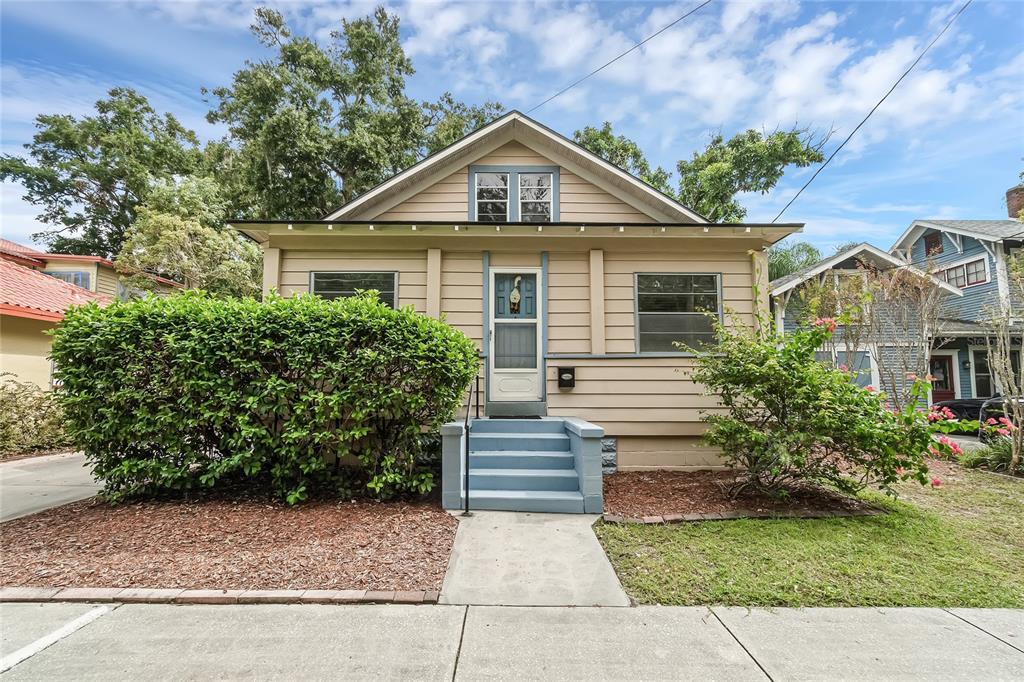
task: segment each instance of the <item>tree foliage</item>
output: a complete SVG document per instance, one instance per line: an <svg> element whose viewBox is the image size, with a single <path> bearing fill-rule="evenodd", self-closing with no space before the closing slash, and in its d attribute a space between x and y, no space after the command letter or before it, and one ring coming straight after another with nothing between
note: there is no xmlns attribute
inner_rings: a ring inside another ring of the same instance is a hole
<svg viewBox="0 0 1024 682"><path fill-rule="evenodd" d="M824 160L821 149L827 137L818 141L807 129L796 129L766 133L752 129L739 133L727 140L721 134L715 135L704 149L677 163L679 181L676 190L672 188L672 174L660 167L653 169L636 143L622 135L616 136L609 121L599 129L590 127L575 131L574 139L587 149L630 172L714 222L740 222L747 213L737 198L738 194L756 192L764 194L774 188L789 166L804 167Z"/></svg>
<svg viewBox="0 0 1024 682"><path fill-rule="evenodd" d="M783 245L774 245L768 249L768 276L771 281L793 274L813 265L823 259L822 255L818 249L808 242L798 241Z"/></svg>
<svg viewBox="0 0 1024 682"><path fill-rule="evenodd" d="M0 160L0 179L17 181L24 187L24 200L42 208L37 220L53 226L53 230L33 235L43 240L56 252L111 257L120 250L125 234L135 219L138 205L146 199L154 182L194 172L201 158L195 134L181 125L172 114L157 114L144 96L128 88L113 88L106 99L96 102L96 113L78 118L70 115L41 115L36 118L36 132L31 143L26 144L27 158L5 154Z"/></svg>
<svg viewBox="0 0 1024 682"><path fill-rule="evenodd" d="M262 271L262 256L256 245L225 226L228 215L228 204L216 182L209 177L190 177L177 182L164 181L153 188L146 202L139 208L137 221L131 229L115 264L118 271L136 288L151 289L155 282L145 274L155 274L183 283L189 288L198 288L221 296L255 296L259 294Z"/></svg>
<svg viewBox="0 0 1024 682"><path fill-rule="evenodd" d="M250 61L234 75L231 86L210 90L217 104L208 116L210 122L227 124L230 132L216 151L220 169L243 181L221 180L245 217L274 218L317 218L462 135L500 111L500 105L489 103L479 107L464 105L446 93L437 103L420 104L405 94L406 78L415 72L401 45L398 18L380 7L372 16L343 21L324 46L309 37L294 35L278 11L259 7L252 32L264 46L277 52L270 60Z"/></svg>
<svg viewBox="0 0 1024 682"><path fill-rule="evenodd" d="M589 126L574 132L574 139L577 143L606 160L639 178L656 189L671 196L676 197L670 183L671 173L660 166L653 169L640 148L636 143L623 135L615 136L611 123L606 121L600 129Z"/></svg>
<svg viewBox="0 0 1024 682"><path fill-rule="evenodd" d="M679 200L714 222L740 222L746 216L746 210L736 198L738 194L755 192L765 194L775 187L788 166L804 167L824 160L820 143L815 143L805 130L776 131L769 134L750 129L727 140L720 134L714 136L703 152L695 152L691 160L680 160L676 167L680 175Z"/></svg>

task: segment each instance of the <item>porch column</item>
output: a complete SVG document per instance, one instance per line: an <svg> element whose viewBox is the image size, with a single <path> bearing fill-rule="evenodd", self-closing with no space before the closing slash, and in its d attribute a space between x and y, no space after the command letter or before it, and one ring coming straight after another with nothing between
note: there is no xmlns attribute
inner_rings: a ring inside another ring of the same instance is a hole
<svg viewBox="0 0 1024 682"><path fill-rule="evenodd" d="M442 253L440 248L428 248L427 253L426 296L426 314L431 317L439 318L441 311L441 257Z"/></svg>
<svg viewBox="0 0 1024 682"><path fill-rule="evenodd" d="M273 248L264 246L263 251L263 298L266 299L270 293L272 289L279 289L281 249L275 247Z"/></svg>
<svg viewBox="0 0 1024 682"><path fill-rule="evenodd" d="M767 251L763 250L750 250L752 265L752 289L755 317L753 321L755 327L759 324L757 315L761 315L766 322L770 318L768 266Z"/></svg>
<svg viewBox="0 0 1024 682"><path fill-rule="evenodd" d="M605 334L605 319L604 258L602 249L592 249L589 253L589 268L590 280L589 284L590 306L590 322L591 354L600 355L606 353Z"/></svg>

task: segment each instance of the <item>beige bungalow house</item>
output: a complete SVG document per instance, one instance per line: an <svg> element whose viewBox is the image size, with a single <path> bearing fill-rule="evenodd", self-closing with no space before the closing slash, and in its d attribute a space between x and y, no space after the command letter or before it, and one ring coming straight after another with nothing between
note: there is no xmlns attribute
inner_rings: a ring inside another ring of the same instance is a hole
<svg viewBox="0 0 1024 682"><path fill-rule="evenodd" d="M285 296L309 292L332 298L372 287L390 306L410 305L427 316L442 316L477 342L481 356L481 419L475 420L469 434L446 431L444 505L464 506L467 480L475 508L590 511L600 508L601 451L623 470L658 468L693 469L720 465L717 453L703 445L701 411L717 403L689 378L693 359L673 344L679 341L698 346L712 338L707 310L723 317L730 311L751 325L755 308L769 308L765 248L802 227L796 224L715 224L633 176L515 110L396 175L319 220L236 221L231 225L259 243L264 250L264 291L276 290ZM450 453L465 449L470 470Z"/></svg>

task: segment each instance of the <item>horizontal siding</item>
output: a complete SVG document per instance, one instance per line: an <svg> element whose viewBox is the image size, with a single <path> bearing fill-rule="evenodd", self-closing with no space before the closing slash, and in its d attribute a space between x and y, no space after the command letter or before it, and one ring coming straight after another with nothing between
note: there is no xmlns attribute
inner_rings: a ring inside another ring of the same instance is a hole
<svg viewBox="0 0 1024 682"><path fill-rule="evenodd" d="M413 305L417 311L424 312L426 308L426 249L413 251L282 251L279 290L282 296L289 296L309 291L310 272L349 271L398 271L399 277L398 306Z"/></svg>
<svg viewBox="0 0 1024 682"><path fill-rule="evenodd" d="M448 323L458 328L473 340L478 349L482 348L483 338L483 275L482 254L477 252L442 251L441 291L441 311Z"/></svg>
<svg viewBox="0 0 1024 682"><path fill-rule="evenodd" d="M704 410L714 411L718 403L714 397L705 395L702 387L692 381L690 376L694 363L692 358L621 357L608 358L549 360L547 370L548 414L554 416L575 416L603 426L609 437L630 436L700 436L706 430L701 418ZM557 386L557 368L560 364L576 366L576 388L569 390L559 390Z"/></svg>
<svg viewBox="0 0 1024 682"><path fill-rule="evenodd" d="M589 252L557 252L549 254L548 273L548 298L549 302L548 325L549 352L572 353L591 353L590 334Z"/></svg>
<svg viewBox="0 0 1024 682"><path fill-rule="evenodd" d="M560 220L572 222L652 222L653 218L568 170L561 168L559 172L559 194ZM466 166L439 181L377 216L377 220L425 221L429 220L452 221L467 221L469 214L469 167ZM555 166L559 164L518 142L511 142L474 161L472 165L527 166Z"/></svg>
<svg viewBox="0 0 1024 682"><path fill-rule="evenodd" d="M118 285L119 277L113 269L101 266L97 267L98 272L95 291L100 294L109 296L113 298L117 298Z"/></svg>
<svg viewBox="0 0 1024 682"><path fill-rule="evenodd" d="M933 230L928 230L913 243L911 254L913 262L935 270L940 270L950 265L974 258L984 258L987 262L990 280L986 283L964 288L962 297L949 296L944 300L943 315L951 318L972 321L984 321L999 307L999 299L997 277L994 260L990 257L980 241L970 237L962 237L963 253L958 251L955 244L946 233L942 233L943 250L941 254L925 257L925 236L937 232Z"/></svg>
<svg viewBox="0 0 1024 682"><path fill-rule="evenodd" d="M700 437L692 436L670 437L647 437L640 436L619 438L617 446L617 462L619 470L632 471L659 468L686 470L724 467L725 463L718 448L705 445Z"/></svg>

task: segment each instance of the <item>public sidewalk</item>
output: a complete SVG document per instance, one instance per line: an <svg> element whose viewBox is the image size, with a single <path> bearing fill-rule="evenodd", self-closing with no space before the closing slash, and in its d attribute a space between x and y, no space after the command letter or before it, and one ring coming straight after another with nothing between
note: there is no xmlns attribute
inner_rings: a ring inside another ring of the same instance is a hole
<svg viewBox="0 0 1024 682"><path fill-rule="evenodd" d="M4 680L260 679L281 680L333 679L460 680L497 679L578 680L1015 680L1024 679L1024 611L915 609L762 609L686 607L594 608L365 605L353 606L271 605L200 606L0 603L2 668L10 666Z"/></svg>

